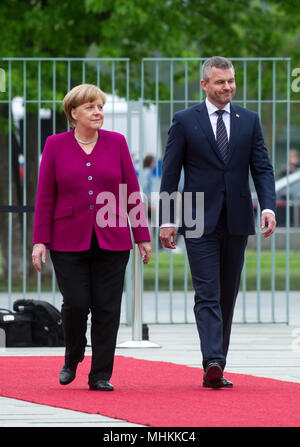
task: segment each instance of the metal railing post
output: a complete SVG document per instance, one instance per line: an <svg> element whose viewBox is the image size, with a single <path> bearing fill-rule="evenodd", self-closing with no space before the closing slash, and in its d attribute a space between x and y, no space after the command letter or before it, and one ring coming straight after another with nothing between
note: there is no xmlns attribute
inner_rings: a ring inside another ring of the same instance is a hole
<svg viewBox="0 0 300 447"><path fill-rule="evenodd" d="M132 308L133 312L132 323L132 339L128 341L118 344L116 348L157 348L161 346L151 342L147 340L143 340L142 333L142 288L141 273L142 269L141 262L141 258L139 253L139 249L136 243L134 247L134 251L133 286L133 303Z"/></svg>

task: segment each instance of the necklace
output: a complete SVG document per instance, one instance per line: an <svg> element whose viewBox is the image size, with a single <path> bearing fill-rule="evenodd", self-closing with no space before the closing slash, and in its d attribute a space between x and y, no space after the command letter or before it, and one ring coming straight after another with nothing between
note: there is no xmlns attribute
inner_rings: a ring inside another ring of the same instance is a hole
<svg viewBox="0 0 300 447"><path fill-rule="evenodd" d="M74 132L75 139L76 139L78 143L85 145L86 145L96 142L98 138L98 135L97 138L91 141L87 142L82 141L78 139L75 135L75 134Z"/></svg>

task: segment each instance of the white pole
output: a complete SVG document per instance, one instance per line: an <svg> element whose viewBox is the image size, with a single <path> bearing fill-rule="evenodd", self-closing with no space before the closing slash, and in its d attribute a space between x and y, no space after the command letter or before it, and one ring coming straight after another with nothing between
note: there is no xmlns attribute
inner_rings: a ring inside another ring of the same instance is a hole
<svg viewBox="0 0 300 447"><path fill-rule="evenodd" d="M133 292L133 304L132 308L133 312L132 325L132 340L122 343L117 345L117 348L149 348L160 347L160 345L151 342L147 340L142 340L142 298L141 275L141 263L142 261L140 256L139 249L137 244L135 244L134 251L134 272L133 285L134 283Z"/></svg>
<svg viewBox="0 0 300 447"><path fill-rule="evenodd" d="M140 341L142 340L142 303L141 296L142 298L141 277L141 260L138 252L139 252L138 246L139 245L135 244L134 251L134 283L133 306L133 323L132 330L133 328L132 336L133 340Z"/></svg>

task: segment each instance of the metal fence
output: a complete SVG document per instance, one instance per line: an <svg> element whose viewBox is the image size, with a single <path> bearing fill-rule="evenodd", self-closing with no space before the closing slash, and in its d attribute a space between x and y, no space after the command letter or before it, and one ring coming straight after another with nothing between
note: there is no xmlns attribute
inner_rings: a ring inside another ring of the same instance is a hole
<svg viewBox="0 0 300 447"><path fill-rule="evenodd" d="M143 160L146 154L152 154L156 161L154 172L154 190L159 191L162 157L169 127L175 111L188 107L205 99L200 85L202 58L177 59L157 58L146 58L141 61L139 78L135 68L133 77L129 59L6 58L0 60L1 78L0 111L1 176L0 180L1 258L1 307L12 307L13 299L35 297L49 300L58 306L59 300L54 272L49 259L48 266L42 274L33 272L31 264L32 221L39 162L45 140L48 135L69 129L61 107L63 95L76 84L88 82L98 85L106 92L108 100L105 106L105 129L118 131L125 134L135 163L141 186L143 185ZM291 205L289 176L287 176L282 226L268 243L262 240L259 224L256 237L250 237L242 278L240 294L234 321L243 323L250 322L289 323L291 238L299 239L299 227L291 227ZM237 93L234 102L257 111L260 115L268 148L276 172L280 171L281 165L288 164L291 146L291 108L299 106L290 99L291 62L289 58L232 58L236 71ZM179 239L179 248L176 253L161 248L157 226L152 226L151 230L153 243L153 255L150 265L141 268L143 319L144 323L193 323L193 294L187 259L183 241ZM134 258L132 253L127 270L123 312L123 321L132 322L132 281ZM266 270L262 264L265 254L269 257L270 268ZM278 263L283 261L285 266L278 270ZM292 141L295 145L298 137L296 132ZM248 265L255 259L255 267Z"/></svg>

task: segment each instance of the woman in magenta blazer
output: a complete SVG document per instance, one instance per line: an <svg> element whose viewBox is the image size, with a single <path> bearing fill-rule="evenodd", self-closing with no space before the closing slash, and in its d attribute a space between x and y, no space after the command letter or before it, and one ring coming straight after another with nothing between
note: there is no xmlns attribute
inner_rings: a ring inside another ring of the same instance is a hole
<svg viewBox="0 0 300 447"><path fill-rule="evenodd" d="M104 118L105 95L98 87L88 84L82 84L72 89L64 98L64 111L73 130L48 137L41 160L35 210L33 241L33 264L37 270L41 271L40 258L45 264L46 256L46 249L49 249L59 288L63 296L62 315L65 337L65 362L60 373L60 384L65 385L74 380L78 364L84 357L88 314L91 310L91 328L92 362L88 380L90 389L107 391L114 390L109 381L112 373L117 334L119 325L124 276L132 243L130 227L135 241L138 245L144 263L148 263L151 255L150 237L137 179L125 138L121 134L101 129Z"/></svg>

